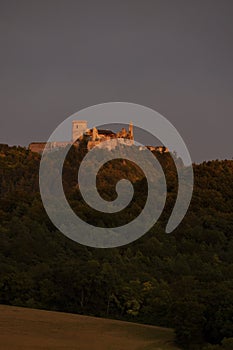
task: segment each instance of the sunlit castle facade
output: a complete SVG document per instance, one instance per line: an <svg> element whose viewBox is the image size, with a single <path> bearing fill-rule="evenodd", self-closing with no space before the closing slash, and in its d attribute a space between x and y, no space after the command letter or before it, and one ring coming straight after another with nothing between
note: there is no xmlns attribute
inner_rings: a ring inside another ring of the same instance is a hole
<svg viewBox="0 0 233 350"><path fill-rule="evenodd" d="M47 143L45 142L33 142L29 144L29 149L34 152L38 153L42 153L45 147L50 150L67 147L65 146L73 144L77 147L84 142L88 150L89 150L96 146L100 148L105 148L110 150L116 148L120 144L126 144L130 146L134 144L133 126L130 122L128 130L124 128L117 133L107 129L97 129L95 126L91 129L88 128L87 120L74 120L72 123L72 141L58 142L60 141ZM103 142L109 140L113 141L110 143Z"/></svg>
<svg viewBox="0 0 233 350"><path fill-rule="evenodd" d="M92 129L88 129L86 121L73 121L73 125L72 130L73 130L72 139L76 144L80 144L84 141L86 143L88 151L94 147L105 148L110 150L116 148L120 144L126 144L130 146L134 144L133 126L130 122L128 130L124 128L120 131L116 133L108 129L98 129L94 126ZM111 140L111 143L105 142L103 141L108 141Z"/></svg>
<svg viewBox="0 0 233 350"><path fill-rule="evenodd" d="M88 128L87 120L74 120L72 123L72 137L71 141L67 141L59 142L61 141L45 143L47 142L34 142L30 143L28 148L33 152L42 153L46 145L46 150L52 150L66 147L66 146L74 144L77 148L82 145L88 149L86 150L90 150L95 147L103 148L109 150L114 149L121 144L129 145L130 146L134 145L134 131L132 122L130 122L128 129L124 128L120 131L116 133L108 129L99 129L95 127L91 129ZM162 146L139 146L139 150L141 151L147 148L152 152L167 153L170 151L166 147ZM110 140L112 142L103 142Z"/></svg>

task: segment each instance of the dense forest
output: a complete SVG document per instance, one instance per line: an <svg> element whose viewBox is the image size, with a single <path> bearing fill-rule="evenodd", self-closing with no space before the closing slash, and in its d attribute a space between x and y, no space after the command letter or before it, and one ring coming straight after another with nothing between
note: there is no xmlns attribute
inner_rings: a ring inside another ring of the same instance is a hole
<svg viewBox="0 0 233 350"><path fill-rule="evenodd" d="M175 201L177 190L177 178L174 163L169 154L155 154L163 167L166 176L168 192L164 211L157 224L143 237L128 245L110 249L96 249L80 245L67 238L54 227L43 208L39 191L38 176L40 160L40 155L21 147L10 147L0 144L0 233L1 237L0 252L0 303L114 318L175 328L177 344L186 349L201 349L216 350L233 349L233 177L233 160L211 161L193 165L195 178L194 192L190 207L183 221L172 234L165 234L165 226ZM106 199L114 198L115 185L120 177L127 177L133 182L135 193L133 201L120 217L114 214L104 217L84 204L76 182L78 167L85 152L72 147L65 162L63 172L63 184L67 198L74 211L85 220L100 226L114 225L129 221L140 212L146 199L147 183L137 166L120 160L106 165L97 180L99 192ZM182 166L178 159L178 165Z"/></svg>

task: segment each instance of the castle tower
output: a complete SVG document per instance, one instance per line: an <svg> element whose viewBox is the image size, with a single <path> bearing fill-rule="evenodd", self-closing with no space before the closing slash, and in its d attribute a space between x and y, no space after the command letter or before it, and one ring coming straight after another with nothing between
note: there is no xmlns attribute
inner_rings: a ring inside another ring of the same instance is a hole
<svg viewBox="0 0 233 350"><path fill-rule="evenodd" d="M96 127L93 127L92 137L92 141L96 141L98 137L98 131Z"/></svg>
<svg viewBox="0 0 233 350"><path fill-rule="evenodd" d="M86 132L87 128L87 121L83 120L74 120L72 123L72 141L74 142L81 136Z"/></svg>
<svg viewBox="0 0 233 350"><path fill-rule="evenodd" d="M134 140L133 127L133 125L132 120L129 125L129 136L130 140Z"/></svg>

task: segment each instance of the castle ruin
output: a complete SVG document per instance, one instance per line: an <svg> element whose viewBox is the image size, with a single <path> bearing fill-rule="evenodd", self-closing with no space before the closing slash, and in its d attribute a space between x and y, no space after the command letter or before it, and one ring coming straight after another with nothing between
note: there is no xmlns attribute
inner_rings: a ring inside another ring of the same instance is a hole
<svg viewBox="0 0 233 350"><path fill-rule="evenodd" d="M128 146L134 145L134 135L133 124L131 121L128 128L129 129L123 128L118 132L116 133L108 129L101 129L94 127L90 129L88 127L87 120L74 120L72 123L72 136L71 141L59 142L61 141L45 143L47 142L34 142L30 143L28 148L33 152L42 153L45 147L49 150L57 149L66 147L67 145L71 145L73 144L77 147L84 144L88 151L95 147L104 148L110 150L115 148L121 144L130 145ZM138 150L142 150L146 148L152 151L161 153L165 153L169 152L167 148L163 146L140 146ZM111 143L103 142L109 140L113 141Z"/></svg>
<svg viewBox="0 0 233 350"><path fill-rule="evenodd" d="M72 140L65 142L48 142L50 143L42 142L33 142L29 144L29 150L38 153L42 153L45 147L49 150L66 147L68 145L73 144L78 147L84 140L88 150L92 149L93 147L97 146L101 148L113 149L119 144L134 145L133 126L132 122L129 125L129 129L122 128L122 130L117 133L107 129L98 129L95 127L89 130L86 120L74 120L72 123ZM103 143L103 141L107 141L112 140L111 144Z"/></svg>

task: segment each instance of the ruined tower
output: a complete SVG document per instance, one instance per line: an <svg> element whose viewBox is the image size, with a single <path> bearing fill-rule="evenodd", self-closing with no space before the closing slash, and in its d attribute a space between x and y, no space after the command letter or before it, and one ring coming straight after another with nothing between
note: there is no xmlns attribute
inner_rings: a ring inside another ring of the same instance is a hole
<svg viewBox="0 0 233 350"><path fill-rule="evenodd" d="M129 125L129 136L130 140L134 140L133 127L133 125L132 120Z"/></svg>
<svg viewBox="0 0 233 350"><path fill-rule="evenodd" d="M87 121L83 120L74 120L72 123L72 141L75 142L79 137L83 135L84 131L85 133L87 129Z"/></svg>

